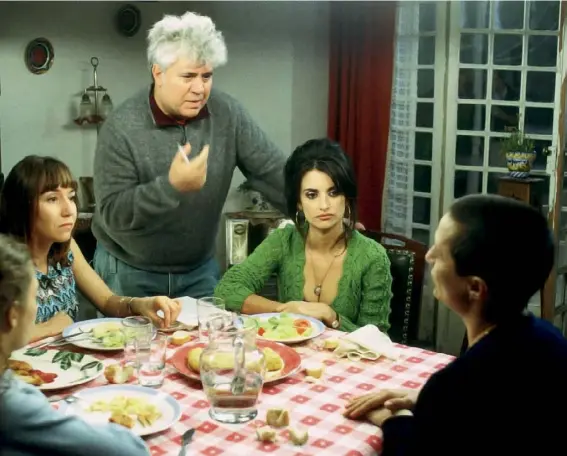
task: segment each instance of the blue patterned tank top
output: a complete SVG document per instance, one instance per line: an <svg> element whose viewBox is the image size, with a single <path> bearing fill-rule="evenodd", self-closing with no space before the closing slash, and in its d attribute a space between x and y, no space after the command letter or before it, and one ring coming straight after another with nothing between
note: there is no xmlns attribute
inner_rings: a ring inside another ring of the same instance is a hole
<svg viewBox="0 0 567 456"><path fill-rule="evenodd" d="M72 266L74 259L72 252L68 251L68 257L70 264L69 266L62 266L59 262L55 265L49 264L47 274L41 272L36 270L36 277L38 281L37 304L37 310L36 323L41 323L47 321L53 317L59 312L64 312L68 314L73 321L76 321L78 312L78 301L74 274L72 270Z"/></svg>

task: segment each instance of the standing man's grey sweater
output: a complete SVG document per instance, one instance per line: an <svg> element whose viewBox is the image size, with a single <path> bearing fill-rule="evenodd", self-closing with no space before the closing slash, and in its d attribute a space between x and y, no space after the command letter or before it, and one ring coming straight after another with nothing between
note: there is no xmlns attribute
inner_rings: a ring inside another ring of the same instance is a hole
<svg viewBox="0 0 567 456"><path fill-rule="evenodd" d="M150 88L146 88L119 106L109 117L101 129L96 150L94 170L94 188L97 208L92 227L95 236L105 249L118 259L134 267L148 271L178 273L189 271L213 256L221 213L229 190L235 166L239 168L255 188L263 193L277 208L285 208L283 196L283 171L286 157L268 138L238 101L221 91L212 89L207 105L208 115L193 119L185 125L169 126L157 126L150 105ZM170 183L168 177L169 169L179 144L190 143L193 156L209 143L210 149L206 184L199 192L180 193Z"/></svg>

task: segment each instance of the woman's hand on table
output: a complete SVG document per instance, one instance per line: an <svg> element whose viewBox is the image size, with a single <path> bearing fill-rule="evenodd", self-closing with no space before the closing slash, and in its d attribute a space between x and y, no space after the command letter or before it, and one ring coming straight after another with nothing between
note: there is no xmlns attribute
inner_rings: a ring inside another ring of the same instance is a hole
<svg viewBox="0 0 567 456"><path fill-rule="evenodd" d="M283 312L294 313L309 316L325 322L334 320L336 318L336 314L330 306L319 302L316 303L303 301L292 301L281 305L276 308L276 312Z"/></svg>
<svg viewBox="0 0 567 456"><path fill-rule="evenodd" d="M365 417L370 413L374 411L381 411L381 413L376 415L377 420L383 419L400 410L412 410L417 399L417 392L412 390L383 390L376 393L371 393L353 398L347 405L343 414L346 418L356 419Z"/></svg>
<svg viewBox="0 0 567 456"><path fill-rule="evenodd" d="M178 300L174 300L164 296L156 296L158 297L137 298L133 299L131 305L132 310L135 314L144 316L150 318L156 327L166 328L170 327L177 319L181 311L181 304ZM161 310L163 313L163 318L159 316L157 312Z"/></svg>

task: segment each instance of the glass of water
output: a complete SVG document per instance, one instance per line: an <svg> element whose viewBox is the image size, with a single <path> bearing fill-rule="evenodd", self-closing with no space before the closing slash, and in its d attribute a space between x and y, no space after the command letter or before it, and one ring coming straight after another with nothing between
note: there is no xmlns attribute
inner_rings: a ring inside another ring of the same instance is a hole
<svg viewBox="0 0 567 456"><path fill-rule="evenodd" d="M159 387L163 385L164 380L166 357L166 353L168 341L167 335L158 333L151 339L137 339L135 343L137 364L138 381L141 386L154 387Z"/></svg>
<svg viewBox="0 0 567 456"><path fill-rule="evenodd" d="M124 338L124 365L130 365L137 368L136 351L136 340L151 340L154 332L153 324L149 318L141 316L132 316L123 319L122 321Z"/></svg>
<svg viewBox="0 0 567 456"><path fill-rule="evenodd" d="M197 312L199 336L199 340L202 342L209 342L207 323L212 319L221 316L225 316L230 319L230 313L225 311L225 303L222 298L212 297L205 297L197 300Z"/></svg>

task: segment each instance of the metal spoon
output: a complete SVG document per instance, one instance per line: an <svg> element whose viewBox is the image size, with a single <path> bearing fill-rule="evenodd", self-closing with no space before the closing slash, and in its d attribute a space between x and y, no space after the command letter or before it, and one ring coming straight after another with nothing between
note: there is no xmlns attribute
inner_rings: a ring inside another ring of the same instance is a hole
<svg viewBox="0 0 567 456"><path fill-rule="evenodd" d="M178 456L186 456L186 448L191 441L195 432L195 429L191 428L184 433L182 437L181 448Z"/></svg>

